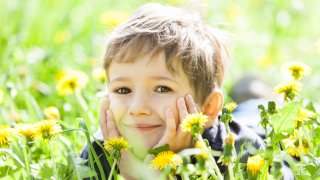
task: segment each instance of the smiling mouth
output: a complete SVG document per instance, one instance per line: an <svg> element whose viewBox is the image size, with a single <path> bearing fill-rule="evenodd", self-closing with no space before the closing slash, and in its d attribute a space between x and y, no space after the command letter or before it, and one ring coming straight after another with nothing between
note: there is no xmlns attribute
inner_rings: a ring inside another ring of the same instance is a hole
<svg viewBox="0 0 320 180"><path fill-rule="evenodd" d="M133 125L129 126L131 125L127 126L126 124L127 127L135 130L136 131L142 132L146 132L154 130L162 126L163 125Z"/></svg>

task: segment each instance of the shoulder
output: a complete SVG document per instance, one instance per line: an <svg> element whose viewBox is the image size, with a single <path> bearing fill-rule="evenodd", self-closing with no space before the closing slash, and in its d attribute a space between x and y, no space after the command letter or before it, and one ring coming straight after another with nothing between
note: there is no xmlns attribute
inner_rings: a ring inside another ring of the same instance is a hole
<svg viewBox="0 0 320 180"><path fill-rule="evenodd" d="M263 149L265 148L265 144L263 139L256 133L248 127L245 126L241 124L235 120L234 120L229 124L231 132L235 134L235 146L237 151L240 151L240 147L244 144L246 143L251 145L256 149ZM203 137L208 140L210 145L212 149L219 151L223 151L223 143L225 138L227 134L227 130L226 129L225 124L219 121L218 123L205 130L203 134Z"/></svg>

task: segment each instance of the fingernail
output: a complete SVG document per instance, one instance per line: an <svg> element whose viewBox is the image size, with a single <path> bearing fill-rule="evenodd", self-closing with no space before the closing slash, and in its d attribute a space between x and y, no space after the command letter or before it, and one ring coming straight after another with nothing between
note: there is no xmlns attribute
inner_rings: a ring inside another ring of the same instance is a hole
<svg viewBox="0 0 320 180"><path fill-rule="evenodd" d="M184 98L180 97L178 99L178 103L180 104L184 103Z"/></svg>
<svg viewBox="0 0 320 180"><path fill-rule="evenodd" d="M185 97L189 100L193 100L193 97L189 94Z"/></svg>

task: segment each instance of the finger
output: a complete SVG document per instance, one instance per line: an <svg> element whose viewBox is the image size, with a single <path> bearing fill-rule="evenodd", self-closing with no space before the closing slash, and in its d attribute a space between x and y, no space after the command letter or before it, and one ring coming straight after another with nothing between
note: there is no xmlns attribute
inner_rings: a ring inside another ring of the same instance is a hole
<svg viewBox="0 0 320 180"><path fill-rule="evenodd" d="M184 98L180 97L179 99L178 97L177 104L178 110L180 122L188 115L188 112Z"/></svg>
<svg viewBox="0 0 320 180"><path fill-rule="evenodd" d="M107 95L103 97L102 102L100 108L99 116L99 120L100 126L102 133L104 139L107 139L108 132L107 129L107 118L106 111L109 107L110 102L109 99L108 95Z"/></svg>
<svg viewBox="0 0 320 180"><path fill-rule="evenodd" d="M177 138L183 139L187 137L189 133L185 132L182 132L180 125L184 118L188 115L188 111L185 100L183 99L185 98L179 98L177 101L178 110L179 118L180 120L178 124L179 124L179 126L177 130Z"/></svg>
<svg viewBox="0 0 320 180"><path fill-rule="evenodd" d="M165 113L166 128L163 136L156 145L155 147L158 147L168 143L170 145L169 140L173 140L176 134L176 125L173 113L171 109L170 108L166 108L164 113Z"/></svg>
<svg viewBox="0 0 320 180"><path fill-rule="evenodd" d="M188 112L191 113L197 113L199 112L196 104L192 96L193 95L188 94L187 96L186 94L185 100Z"/></svg>
<svg viewBox="0 0 320 180"><path fill-rule="evenodd" d="M113 137L120 137L120 135L117 128L116 123L115 123L113 114L111 110L109 109L106 111L107 115L107 126L108 138Z"/></svg>

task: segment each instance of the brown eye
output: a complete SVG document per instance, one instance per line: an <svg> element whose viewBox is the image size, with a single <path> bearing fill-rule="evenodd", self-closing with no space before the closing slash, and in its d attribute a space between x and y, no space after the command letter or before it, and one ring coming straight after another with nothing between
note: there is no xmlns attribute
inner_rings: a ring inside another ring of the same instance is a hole
<svg viewBox="0 0 320 180"><path fill-rule="evenodd" d="M172 89L166 86L159 86L154 90L157 92L162 93L171 92L172 90Z"/></svg>
<svg viewBox="0 0 320 180"><path fill-rule="evenodd" d="M131 93L131 90L128 88L119 88L114 91L114 92L118 94L126 94Z"/></svg>

